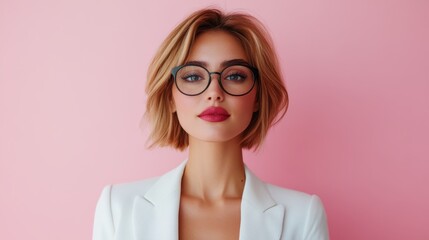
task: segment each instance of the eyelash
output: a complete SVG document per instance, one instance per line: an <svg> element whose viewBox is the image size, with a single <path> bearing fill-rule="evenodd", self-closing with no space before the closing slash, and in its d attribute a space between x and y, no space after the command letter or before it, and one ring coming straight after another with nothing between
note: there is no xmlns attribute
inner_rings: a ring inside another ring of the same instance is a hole
<svg viewBox="0 0 429 240"><path fill-rule="evenodd" d="M226 79L230 80L227 78L230 78L232 76L242 78L239 80L245 80L247 77L247 75L239 72L235 73L232 73L227 75L226 78Z"/></svg>
<svg viewBox="0 0 429 240"><path fill-rule="evenodd" d="M202 77L198 74L194 73L189 73L191 74L187 74L181 78L183 79L183 80L191 82L200 80L201 78ZM188 80L189 78L193 77L191 78L197 77L198 79L196 80Z"/></svg>

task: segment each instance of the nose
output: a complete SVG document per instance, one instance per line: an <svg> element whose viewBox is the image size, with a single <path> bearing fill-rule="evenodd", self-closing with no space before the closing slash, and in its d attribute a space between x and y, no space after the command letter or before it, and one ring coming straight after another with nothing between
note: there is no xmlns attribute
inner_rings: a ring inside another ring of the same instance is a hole
<svg viewBox="0 0 429 240"><path fill-rule="evenodd" d="M209 86L207 90L206 89L206 94L207 100L223 101L224 99L224 94L225 94L222 88L219 83L219 79L220 75L221 74L215 73L212 75L211 76L211 81Z"/></svg>

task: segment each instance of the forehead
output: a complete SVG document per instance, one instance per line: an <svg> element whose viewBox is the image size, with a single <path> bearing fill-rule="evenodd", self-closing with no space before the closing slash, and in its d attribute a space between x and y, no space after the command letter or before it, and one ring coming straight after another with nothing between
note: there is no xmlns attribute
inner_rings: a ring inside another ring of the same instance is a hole
<svg viewBox="0 0 429 240"><path fill-rule="evenodd" d="M221 30L212 30L200 34L197 36L190 50L187 60L187 62L195 61L204 62L209 67L219 67L223 62L235 59L241 59L248 62L248 58L244 49L239 39L233 35L225 31Z"/></svg>

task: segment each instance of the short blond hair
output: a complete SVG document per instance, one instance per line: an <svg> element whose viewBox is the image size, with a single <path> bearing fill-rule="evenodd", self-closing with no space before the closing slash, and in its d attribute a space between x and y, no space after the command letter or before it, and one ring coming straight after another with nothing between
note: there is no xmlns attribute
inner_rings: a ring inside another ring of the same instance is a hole
<svg viewBox="0 0 429 240"><path fill-rule="evenodd" d="M259 110L253 114L250 124L242 134L241 147L249 149L257 149L264 139L269 128L285 115L288 105L288 94L281 75L278 60L274 50L271 38L265 28L256 18L244 13L225 13L217 9L210 8L196 11L179 24L166 38L155 55L149 67L146 88L147 98L146 111L145 115L151 124L150 146L170 146L179 150L185 149L188 145L188 135L180 125L177 115L172 109L172 90L173 84L171 72L173 67L184 64L196 37L203 32L213 30L222 30L231 34L239 39L247 55L250 64L259 70L257 101L259 105Z"/></svg>

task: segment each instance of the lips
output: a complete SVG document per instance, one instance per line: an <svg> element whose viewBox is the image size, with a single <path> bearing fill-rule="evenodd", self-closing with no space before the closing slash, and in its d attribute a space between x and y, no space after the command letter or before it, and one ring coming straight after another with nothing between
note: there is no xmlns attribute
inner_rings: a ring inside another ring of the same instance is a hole
<svg viewBox="0 0 429 240"><path fill-rule="evenodd" d="M210 107L208 108L198 115L198 117L206 121L211 122L220 122L225 121L228 117L229 119L230 115L224 108L220 107Z"/></svg>

